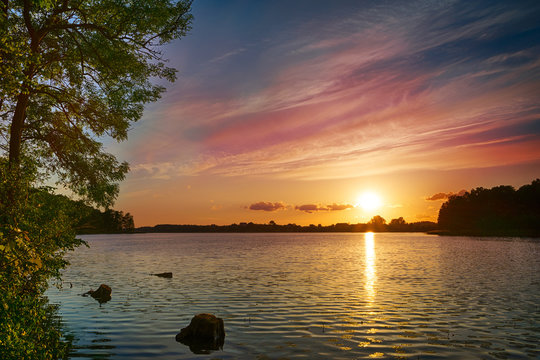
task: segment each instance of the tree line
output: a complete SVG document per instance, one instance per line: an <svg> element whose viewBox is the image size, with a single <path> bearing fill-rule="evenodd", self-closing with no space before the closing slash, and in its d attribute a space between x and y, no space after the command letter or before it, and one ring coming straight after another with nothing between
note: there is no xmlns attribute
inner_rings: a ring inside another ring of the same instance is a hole
<svg viewBox="0 0 540 360"><path fill-rule="evenodd" d="M108 208L104 210L100 210L89 205L85 202L81 200L73 200L64 195L54 194L51 188L44 187L32 190L32 196L39 197L44 201L57 204L55 206L63 208L76 234L108 234L134 232L134 223L133 216L129 213Z"/></svg>
<svg viewBox="0 0 540 360"><path fill-rule="evenodd" d="M441 207L438 217L439 228L449 234L489 236L521 236L540 237L540 179L536 179L529 184L523 186L516 190L511 186L499 186L488 189L480 187L473 189L461 196L453 195Z"/></svg>
<svg viewBox="0 0 540 360"><path fill-rule="evenodd" d="M306 233L339 232L366 232L370 231L379 232L425 232L437 229L437 224L433 222L427 221L408 223L402 217L392 220L387 224L385 219L378 215L372 218L368 223L359 223L355 224L345 223L340 223L324 226L320 224L316 225L312 224L305 226L299 225L292 223L280 225L272 221L266 224L257 224L252 222L227 225L182 225L162 224L151 227L138 227L134 232L151 233L197 233L242 232L246 233L269 232L301 232Z"/></svg>

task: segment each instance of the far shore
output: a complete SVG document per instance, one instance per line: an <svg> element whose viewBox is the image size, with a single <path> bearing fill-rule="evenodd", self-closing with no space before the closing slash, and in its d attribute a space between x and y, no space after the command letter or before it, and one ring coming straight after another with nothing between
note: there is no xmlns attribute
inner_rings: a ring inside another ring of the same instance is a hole
<svg viewBox="0 0 540 360"><path fill-rule="evenodd" d="M424 233L429 235L448 236L467 236L490 237L540 237L540 235L532 231L527 231L511 229L505 231L485 232L480 232L468 230L458 231L452 231L440 229L437 223L426 221L421 222L400 224L358 224L340 223L326 226L318 225L311 225L305 226L294 224L279 225L274 223L266 224L244 223L225 225L184 225L162 224L136 228L131 231L119 232L106 232L92 231L90 228L78 233L78 235L123 234L152 233L364 233L368 232L385 233Z"/></svg>
<svg viewBox="0 0 540 360"><path fill-rule="evenodd" d="M128 231L105 232L90 228L79 229L78 234L81 235L89 234L118 233L275 233L279 232L290 233L308 233L349 232L426 232L438 230L437 223L426 221L411 223L402 222L397 224L391 222L390 224L382 223L375 224L369 223L364 224L360 223L356 224L340 223L329 225L316 225L312 224L305 226L294 224L279 225L272 221L267 224L246 223L242 222L238 224L224 225L199 225L185 224L181 225L171 224L160 224L153 226L138 227Z"/></svg>

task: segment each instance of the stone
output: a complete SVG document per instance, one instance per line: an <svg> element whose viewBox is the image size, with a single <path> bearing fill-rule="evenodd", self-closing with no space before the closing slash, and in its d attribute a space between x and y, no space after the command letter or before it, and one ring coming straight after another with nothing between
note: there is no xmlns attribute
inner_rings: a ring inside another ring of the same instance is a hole
<svg viewBox="0 0 540 360"><path fill-rule="evenodd" d="M101 303L107 302L107 301L111 300L111 296L112 290L108 285L102 284L97 288L99 289L95 290L90 290L86 293L82 295L85 296L89 295L100 302Z"/></svg>
<svg viewBox="0 0 540 360"><path fill-rule="evenodd" d="M189 325L181 330L176 336L176 341L177 341L189 346L191 351L197 354L204 354L209 353L210 350L218 350L223 348L225 336L224 323L222 319L210 314L203 313L193 317Z"/></svg>
<svg viewBox="0 0 540 360"><path fill-rule="evenodd" d="M173 277L172 272L165 272L161 273L151 274L152 275L165 278L171 278Z"/></svg>

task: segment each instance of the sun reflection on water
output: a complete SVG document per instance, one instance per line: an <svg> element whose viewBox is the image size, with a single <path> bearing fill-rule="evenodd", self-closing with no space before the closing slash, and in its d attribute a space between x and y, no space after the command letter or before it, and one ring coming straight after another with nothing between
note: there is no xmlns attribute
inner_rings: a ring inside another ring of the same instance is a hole
<svg viewBox="0 0 540 360"><path fill-rule="evenodd" d="M375 298L375 284L377 279L376 275L375 262L375 248L374 233L370 232L364 233L365 245L365 283L366 299L369 305L373 305Z"/></svg>

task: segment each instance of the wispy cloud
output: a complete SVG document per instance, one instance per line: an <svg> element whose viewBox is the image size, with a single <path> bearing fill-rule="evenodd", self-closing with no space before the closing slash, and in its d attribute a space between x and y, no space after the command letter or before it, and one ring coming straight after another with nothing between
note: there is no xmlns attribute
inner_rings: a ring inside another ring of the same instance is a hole
<svg viewBox="0 0 540 360"><path fill-rule="evenodd" d="M540 129L536 125L540 116L540 67L537 28L528 28L524 19L530 17L525 9L502 4L483 6L457 1L443 4L419 2L389 6L374 6L366 13L358 12L326 24L328 32L314 36L312 24L287 30L287 36L279 37L260 48L249 48L250 57L255 63L225 61L249 50L242 46L207 61L212 66L219 62L220 77L187 74L186 82L167 96L162 108L154 111L156 124L138 141L133 143L132 160L139 174L156 179L186 175L255 176L308 179L353 177L394 172L406 169L453 169L513 164L540 159Z"/></svg>
<svg viewBox="0 0 540 360"><path fill-rule="evenodd" d="M246 48L242 47L228 52L224 54L209 60L209 63L216 63L221 62L234 56L246 51Z"/></svg>

